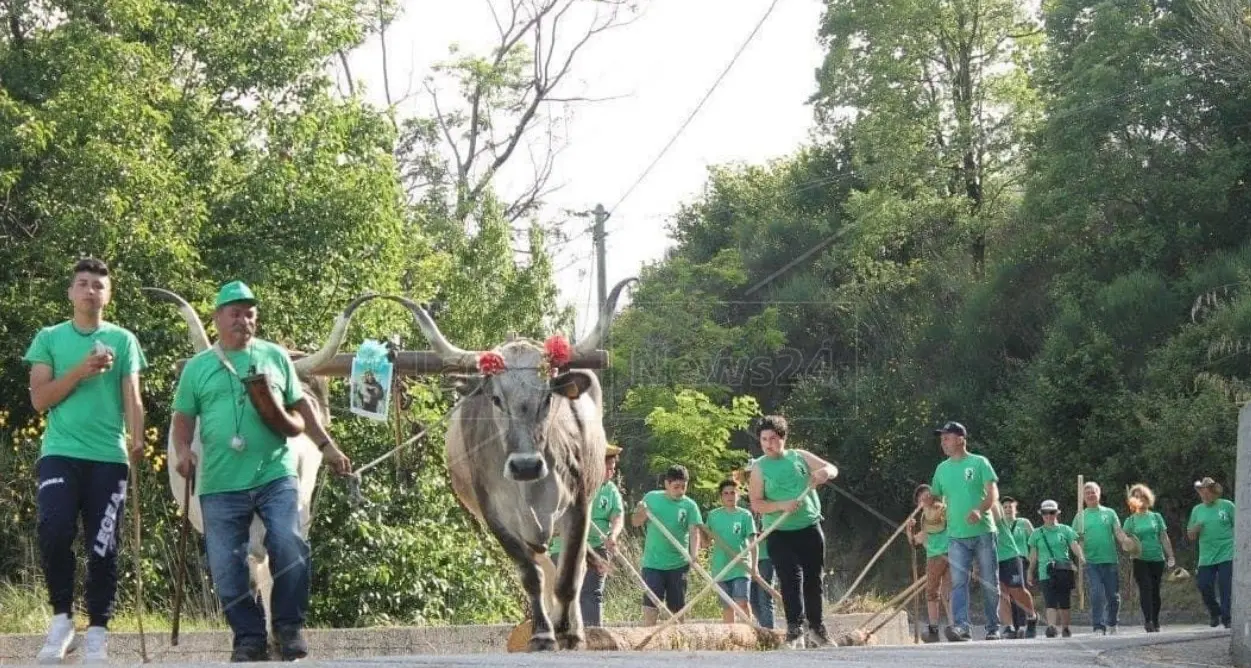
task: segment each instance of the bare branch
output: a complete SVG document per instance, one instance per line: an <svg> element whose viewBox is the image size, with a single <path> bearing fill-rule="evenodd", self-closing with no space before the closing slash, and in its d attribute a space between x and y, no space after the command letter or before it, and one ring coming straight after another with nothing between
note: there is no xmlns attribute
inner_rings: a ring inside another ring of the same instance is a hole
<svg viewBox="0 0 1251 668"><path fill-rule="evenodd" d="M345 52L341 49L337 52L344 71L348 86L350 95L355 98L356 94L356 87L349 63Z"/></svg>

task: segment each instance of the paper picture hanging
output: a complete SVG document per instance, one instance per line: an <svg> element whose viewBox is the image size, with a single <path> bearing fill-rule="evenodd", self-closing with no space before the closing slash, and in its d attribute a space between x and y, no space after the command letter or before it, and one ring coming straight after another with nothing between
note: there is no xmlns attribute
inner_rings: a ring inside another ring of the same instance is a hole
<svg viewBox="0 0 1251 668"><path fill-rule="evenodd" d="M388 411L391 395L393 364L387 357L387 348L377 341L366 340L357 351L353 359L350 378L350 411L356 415L383 422L388 421Z"/></svg>

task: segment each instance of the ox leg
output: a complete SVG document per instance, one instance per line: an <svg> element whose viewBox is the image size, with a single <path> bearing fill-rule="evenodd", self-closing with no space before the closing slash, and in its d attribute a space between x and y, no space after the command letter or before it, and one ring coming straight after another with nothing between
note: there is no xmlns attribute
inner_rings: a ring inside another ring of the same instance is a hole
<svg viewBox="0 0 1251 668"><path fill-rule="evenodd" d="M488 511L486 519L489 528L505 552L513 561L518 571L521 582L529 601L532 614L532 634L529 644L529 651L554 651L557 646L551 623L544 600L543 574L536 562L536 554L530 547L507 530L493 512Z"/></svg>
<svg viewBox="0 0 1251 668"><path fill-rule="evenodd" d="M580 602L580 594L586 572L588 518L586 502L582 501L569 508L565 516L565 534L568 538L557 568L557 576L555 585L556 615L555 634L561 649L580 649L585 641Z"/></svg>

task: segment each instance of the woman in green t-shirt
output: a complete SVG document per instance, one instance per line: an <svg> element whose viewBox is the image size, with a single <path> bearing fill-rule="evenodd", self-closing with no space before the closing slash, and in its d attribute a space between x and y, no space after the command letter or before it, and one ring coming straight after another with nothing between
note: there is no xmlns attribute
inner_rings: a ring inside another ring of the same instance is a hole
<svg viewBox="0 0 1251 668"><path fill-rule="evenodd" d="M1075 586L1075 571L1082 566L1084 556L1075 531L1069 526L1058 522L1060 508L1054 500L1045 500L1039 508L1044 524L1034 531L1028 538L1030 553L1029 585L1035 585L1034 569L1035 565L1045 601L1048 626L1046 636L1053 639L1057 634L1057 620L1061 626L1061 635L1066 638L1071 636L1071 593Z"/></svg>
<svg viewBox="0 0 1251 668"><path fill-rule="evenodd" d="M1161 606L1160 586L1165 567L1171 568L1175 565L1173 549L1167 533L1164 518L1158 513L1153 511L1155 496L1151 489L1141 482L1130 488L1127 501L1131 514L1123 520L1123 531L1135 540L1132 563L1133 575L1138 587L1141 608L1144 616L1144 627L1147 632L1158 632Z"/></svg>
<svg viewBox="0 0 1251 668"><path fill-rule="evenodd" d="M1210 615L1210 626L1215 627L1222 623L1226 629L1231 627L1231 601L1235 508L1234 503L1222 497L1223 490L1220 484L1208 477L1194 483L1202 502L1192 509L1188 525L1188 535L1192 541L1197 540L1199 555L1196 582ZM1220 588L1220 599L1218 605L1216 588Z"/></svg>

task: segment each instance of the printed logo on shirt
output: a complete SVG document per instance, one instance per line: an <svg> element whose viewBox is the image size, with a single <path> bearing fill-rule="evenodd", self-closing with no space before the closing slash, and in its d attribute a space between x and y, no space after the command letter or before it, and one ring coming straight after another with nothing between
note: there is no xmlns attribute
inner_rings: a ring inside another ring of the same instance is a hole
<svg viewBox="0 0 1251 668"><path fill-rule="evenodd" d="M678 522L684 526L687 525L688 512L684 509L680 509L677 514Z"/></svg>
<svg viewBox="0 0 1251 668"><path fill-rule="evenodd" d="M1218 511L1218 515L1221 521L1225 523L1230 523L1230 518L1227 511L1223 510Z"/></svg>
<svg viewBox="0 0 1251 668"><path fill-rule="evenodd" d="M602 509L607 509L608 505L608 498L600 498L598 501L598 505L599 509L604 510Z"/></svg>
<svg viewBox="0 0 1251 668"><path fill-rule="evenodd" d="M972 481L974 477L975 473L973 468L965 468L964 471L964 477L966 481Z"/></svg>
<svg viewBox="0 0 1251 668"><path fill-rule="evenodd" d="M733 525L733 533L737 536L742 535L743 529L742 524L737 523Z"/></svg>

